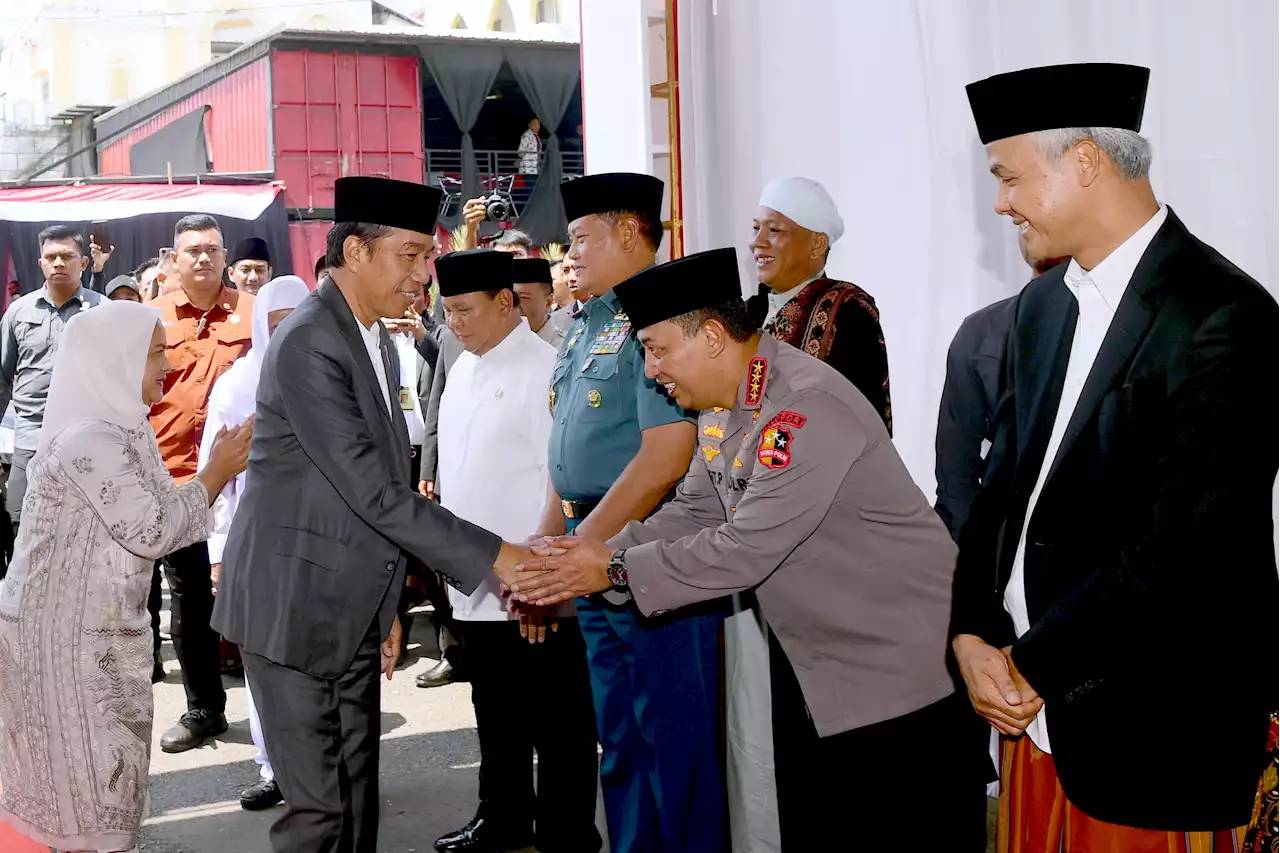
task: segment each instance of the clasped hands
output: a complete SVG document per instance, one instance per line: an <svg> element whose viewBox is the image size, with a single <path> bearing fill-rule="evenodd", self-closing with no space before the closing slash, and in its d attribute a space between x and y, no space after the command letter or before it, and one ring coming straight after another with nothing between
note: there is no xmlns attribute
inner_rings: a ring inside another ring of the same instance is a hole
<svg viewBox="0 0 1280 853"><path fill-rule="evenodd" d="M961 634L954 638L952 646L971 701L977 713L1003 734L1013 737L1021 736L1043 707L1043 701L1018 670L1012 658L1012 647L997 649L975 635Z"/></svg>
<svg viewBox="0 0 1280 853"><path fill-rule="evenodd" d="M502 583L509 609L520 616L521 634L532 643L544 642L548 626L554 632L558 627L555 619L547 616L546 609L581 596L611 588L607 573L607 566L613 552L607 545L598 541L568 536L544 536L534 535L519 547L505 544L494 569Z"/></svg>

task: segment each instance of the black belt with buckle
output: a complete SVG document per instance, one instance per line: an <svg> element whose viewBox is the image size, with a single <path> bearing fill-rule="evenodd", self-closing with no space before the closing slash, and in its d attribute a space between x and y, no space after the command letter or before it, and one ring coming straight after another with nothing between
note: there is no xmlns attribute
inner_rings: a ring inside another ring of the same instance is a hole
<svg viewBox="0 0 1280 853"><path fill-rule="evenodd" d="M601 500L573 500L561 499L562 511L566 519L575 520L585 519L599 504Z"/></svg>

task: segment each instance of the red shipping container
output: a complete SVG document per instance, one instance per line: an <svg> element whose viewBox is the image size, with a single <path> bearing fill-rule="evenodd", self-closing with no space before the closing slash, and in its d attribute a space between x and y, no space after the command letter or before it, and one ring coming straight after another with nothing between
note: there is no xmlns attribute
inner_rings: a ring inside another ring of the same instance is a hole
<svg viewBox="0 0 1280 853"><path fill-rule="evenodd" d="M276 177L285 183L285 205L307 211L332 207L334 180L345 175L379 176L418 182L424 180L425 160L423 146L422 91L418 56L276 49L271 53Z"/></svg>
<svg viewBox="0 0 1280 853"><path fill-rule="evenodd" d="M205 120L205 129L214 173L230 174L272 171L272 153L269 140L270 114L267 98L268 58L264 57L234 72L172 105L154 117L138 125L99 150L99 174L106 176L130 176L130 147L175 120L205 105L212 107Z"/></svg>

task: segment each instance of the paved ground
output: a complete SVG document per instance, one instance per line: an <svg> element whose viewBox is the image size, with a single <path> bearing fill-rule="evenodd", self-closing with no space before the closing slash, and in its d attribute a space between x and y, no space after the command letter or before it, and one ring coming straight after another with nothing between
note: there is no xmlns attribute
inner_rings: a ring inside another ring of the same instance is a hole
<svg viewBox="0 0 1280 853"><path fill-rule="evenodd" d="M435 837L464 825L472 817L476 803L479 751L469 685L460 684L428 689L416 688L413 678L434 664L436 653L428 616L417 618L407 660L390 683L383 682L382 717L380 853L431 853ZM175 756L161 752L158 738L186 709L184 691L167 633L167 595L162 619L167 679L155 687L156 712L151 770L151 815L143 827L139 846L142 853L269 853L268 829L283 807L253 814L239 808L238 792L258 777L245 708L244 683L242 677L223 677L227 690L229 731L214 743ZM603 806L597 805L597 822L604 838ZM424 649L417 640L425 638L429 646Z"/></svg>
<svg viewBox="0 0 1280 853"><path fill-rule="evenodd" d="M414 686L414 677L435 663L421 653L435 654L434 648L421 649L412 636L409 659L390 683L383 682L381 777L382 807L379 850L385 853L428 853L436 836L466 824L475 810L479 752L468 685L452 685L424 690ZM268 853L267 832L282 807L254 814L240 809L237 797L242 787L256 779L257 768L246 715L243 678L223 677L228 691L228 732L212 744L181 754L169 755L159 750L158 738L185 710L185 697L171 645L166 638L163 648L168 676L155 690L156 714L151 772L151 815L143 829L139 849L148 853ZM414 633L431 637L430 625L420 617ZM162 627L167 632L167 608Z"/></svg>

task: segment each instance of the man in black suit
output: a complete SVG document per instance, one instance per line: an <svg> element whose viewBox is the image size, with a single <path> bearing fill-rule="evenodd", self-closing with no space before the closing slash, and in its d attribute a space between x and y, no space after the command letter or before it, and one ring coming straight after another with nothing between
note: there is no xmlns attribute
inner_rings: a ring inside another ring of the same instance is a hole
<svg viewBox="0 0 1280 853"><path fill-rule="evenodd" d="M1013 296L988 305L970 314L961 324L948 350L946 375L940 405L935 445L936 510L957 542L973 501L981 486L988 459L987 453L994 436L996 410L1004 388L1006 350L1017 298ZM1038 277L1067 259L1039 260L1029 255L1025 239L1019 239L1023 258Z"/></svg>
<svg viewBox="0 0 1280 853"><path fill-rule="evenodd" d="M240 646L287 811L270 832L277 853L363 853L375 850L378 808L379 670L391 678L402 637L396 614L409 557L418 559L468 594L493 570L506 581L526 549L509 545L417 494L410 480L410 448L404 418L399 414L396 354L380 317L401 317L427 278L439 192L423 186L379 178L340 178L335 188L336 222L327 239L329 278L278 329L266 354L258 395L255 437L241 509L228 537L213 624L222 635Z"/></svg>
<svg viewBox="0 0 1280 853"><path fill-rule="evenodd" d="M1170 209L1158 203L1149 184L1150 146L1139 134L1149 71L1131 66L1091 64L1035 68L971 84L969 99L999 190L996 212L1011 217L1035 256L1073 258L1027 285L1015 305L1008 372L997 418L992 466L962 533L953 607L953 648L976 710L1005 736L1002 821L1053 848L1064 823L1094 849L1181 849L1187 833L1202 832L1204 849L1232 849L1229 832L1249 822L1256 781L1265 764L1268 720L1277 695L1277 579L1270 508L1278 435L1277 304L1254 280L1190 234Z"/></svg>

